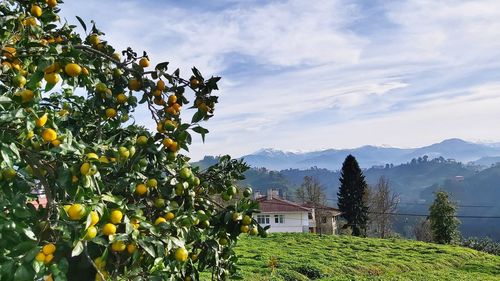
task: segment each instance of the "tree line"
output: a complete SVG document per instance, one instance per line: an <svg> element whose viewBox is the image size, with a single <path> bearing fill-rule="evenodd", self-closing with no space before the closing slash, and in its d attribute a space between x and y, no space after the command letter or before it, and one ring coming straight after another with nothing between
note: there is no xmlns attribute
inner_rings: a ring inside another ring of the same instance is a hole
<svg viewBox="0 0 500 281"><path fill-rule="evenodd" d="M391 237L397 235L392 227L401 197L392 190L388 179L382 176L375 185L369 186L355 157L349 154L342 165L339 190L337 194L338 205L343 221L341 228L341 233L364 237L369 236L383 238ZM457 211L455 204L451 201L448 194L442 190L435 194L435 199L429 210L429 215L414 226L414 235L417 240L447 244L455 242L459 239L458 226L460 222L456 217ZM311 206L320 211L322 207L328 205L323 187L315 177L306 176L303 183L295 192L296 199L302 202L308 202Z"/></svg>

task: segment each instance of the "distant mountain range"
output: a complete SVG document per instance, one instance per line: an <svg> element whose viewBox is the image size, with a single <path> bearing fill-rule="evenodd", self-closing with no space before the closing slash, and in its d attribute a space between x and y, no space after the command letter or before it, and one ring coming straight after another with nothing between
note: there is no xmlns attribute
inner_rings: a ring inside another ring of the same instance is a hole
<svg viewBox="0 0 500 281"><path fill-rule="evenodd" d="M296 169L307 169L311 167L325 168L331 170L339 170L345 158L348 154L354 155L358 160L361 167L366 168L393 163L395 165L402 163L406 163L416 158L426 156L430 159L438 158L451 159L465 163L477 161L477 164L488 166L500 162L500 146L493 144L486 144L469 142L456 138L442 141L442 142L418 148L400 148L371 146L369 145L351 149L329 149L318 151L298 153L296 152L289 152L273 149L263 149L251 154L241 157L250 165L254 167L264 167L271 170Z"/></svg>

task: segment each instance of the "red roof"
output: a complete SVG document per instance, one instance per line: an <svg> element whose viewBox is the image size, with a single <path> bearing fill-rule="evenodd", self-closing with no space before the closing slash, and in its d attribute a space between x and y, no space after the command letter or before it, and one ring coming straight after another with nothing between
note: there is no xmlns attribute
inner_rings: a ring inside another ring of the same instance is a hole
<svg viewBox="0 0 500 281"><path fill-rule="evenodd" d="M321 206L317 206L316 209L319 209L326 210L339 213L339 214L342 213L339 209L323 205L319 205ZM310 203L305 203L301 205L308 208L313 208L313 204L309 202Z"/></svg>
<svg viewBox="0 0 500 281"><path fill-rule="evenodd" d="M259 202L260 210L263 212L309 212L312 210L311 209L300 205L290 201L278 198L273 197L272 199L268 200L267 197L261 197L256 200Z"/></svg>
<svg viewBox="0 0 500 281"><path fill-rule="evenodd" d="M40 204L42 207L46 207L47 201L46 197L45 196L41 197L43 196L38 196L38 200L31 201L30 203L35 206L35 207L37 210Z"/></svg>

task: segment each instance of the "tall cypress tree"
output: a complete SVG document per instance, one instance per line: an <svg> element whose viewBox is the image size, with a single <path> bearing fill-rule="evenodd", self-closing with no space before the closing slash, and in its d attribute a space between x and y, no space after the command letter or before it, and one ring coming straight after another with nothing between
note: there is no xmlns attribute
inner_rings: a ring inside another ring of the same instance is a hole
<svg viewBox="0 0 500 281"><path fill-rule="evenodd" d="M363 174L354 156L348 155L345 160L342 167L340 181L341 185L337 194L338 198L338 207L342 212L342 216L347 222L352 229L352 234L355 236L366 236L366 229L368 218L368 209L366 199L368 188Z"/></svg>

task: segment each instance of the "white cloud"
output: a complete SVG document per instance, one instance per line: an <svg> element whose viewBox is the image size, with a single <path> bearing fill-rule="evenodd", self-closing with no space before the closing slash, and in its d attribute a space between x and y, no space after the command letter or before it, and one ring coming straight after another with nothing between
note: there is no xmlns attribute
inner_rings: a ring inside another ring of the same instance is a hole
<svg viewBox="0 0 500 281"><path fill-rule="evenodd" d="M499 88L494 79L498 79L500 49L500 2L493 0L468 1L464 0L429 1L425 0L385 1L375 16L363 0L329 0L311 2L297 0L260 2L226 1L227 7L217 10L148 1L100 1L90 0L83 8L78 2L66 1L66 15L75 13L94 18L103 29L113 45L123 47L130 45L139 51L148 50L153 60L165 59L185 71L195 64L204 74L223 74L220 103L215 116L206 126L211 130L206 144L195 143L192 154L196 159L205 154L231 153L238 156L266 147L289 149L311 149L336 146L350 147L366 144L419 145L451 137L462 137L468 139L500 139L500 135L493 133L494 120L498 120Z"/></svg>

